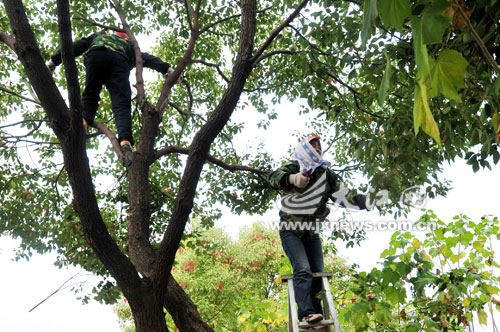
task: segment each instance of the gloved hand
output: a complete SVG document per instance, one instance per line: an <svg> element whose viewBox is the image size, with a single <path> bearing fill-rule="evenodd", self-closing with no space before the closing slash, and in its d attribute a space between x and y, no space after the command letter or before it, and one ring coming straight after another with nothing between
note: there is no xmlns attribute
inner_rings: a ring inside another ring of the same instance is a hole
<svg viewBox="0 0 500 332"><path fill-rule="evenodd" d="M46 65L49 70L51 73L51 74L55 71L56 65L51 61L53 60L48 60L50 61L47 61Z"/></svg>
<svg viewBox="0 0 500 332"><path fill-rule="evenodd" d="M167 77L173 73L175 69L171 67L169 67L167 72L166 77ZM176 82L175 83L175 84L179 84L183 79L182 75L180 75Z"/></svg>
<svg viewBox="0 0 500 332"><path fill-rule="evenodd" d="M298 188L304 188L308 185L310 178L307 176L306 176L299 172L300 173L291 174L289 177L289 183L297 187Z"/></svg>

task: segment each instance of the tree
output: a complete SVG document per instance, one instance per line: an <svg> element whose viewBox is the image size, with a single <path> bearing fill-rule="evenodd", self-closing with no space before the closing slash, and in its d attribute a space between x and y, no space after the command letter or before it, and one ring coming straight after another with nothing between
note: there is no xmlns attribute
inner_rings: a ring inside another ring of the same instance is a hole
<svg viewBox="0 0 500 332"><path fill-rule="evenodd" d="M4 0L5 17L0 20L2 96L2 110L0 179L2 202L0 230L22 239L20 257L28 257L31 251L58 251L60 264L78 264L104 278L96 290L98 300L113 302L122 291L131 307L137 331L166 331L163 308L167 309L181 331L210 331L186 293L169 274L188 220L196 217L209 226L220 213L215 207L217 202L229 205L234 213L265 211L276 194L267 187L262 177L271 166L271 157L264 153L234 153L231 142L243 124L230 122L234 109L249 112L248 104L266 116L262 126L275 117L264 100L269 95L276 104L283 98L294 100L305 98L318 117L312 129L329 138L329 146L337 151L335 164L346 165L344 178L357 169L368 176L374 189L388 189L395 206L403 188L426 184L429 195L446 194L447 185L436 181L441 162L466 155L474 168L489 166L488 157L498 162L498 73L494 70L498 47L495 32L500 4L486 1L385 1L376 6L377 1L265 1L245 0L240 3L221 4L201 1L167 2L76 2L70 7L68 2ZM101 109L97 133L86 143L82 128L79 80L83 69L72 55L71 40L95 31L97 27L128 32L138 52L137 34L155 32L158 36L157 54L175 65L175 72L166 79L145 84L140 59L137 64L134 126L138 144L135 152L123 154L108 123L110 113ZM62 47L64 68L53 78L43 63L52 50ZM412 134L422 127L439 144L435 144L426 136ZM397 7L397 21L386 16L393 8L384 3ZM182 73L185 84L172 87ZM459 66L450 66L450 58L459 59ZM22 143L29 146L24 152L18 149ZM360 32L364 50L358 49ZM443 137L435 134L438 123ZM112 178L116 185L104 186ZM68 94L66 101L58 86ZM470 150L479 144L481 151Z"/></svg>
<svg viewBox="0 0 500 332"><path fill-rule="evenodd" d="M279 283L279 275L292 273L292 268L282 248L278 232L269 229L262 223L257 222L242 229L237 240L232 240L222 229L215 227L205 231L199 224L190 232L190 236L183 240L177 254L172 274L197 305L203 319L217 331L282 331L287 329L288 312L286 284ZM342 258L332 255L327 248L325 259L325 270L333 272L335 277L330 280L334 297L339 300L345 298L344 294L350 285L352 268L347 266ZM120 324L125 331L134 331L129 307L126 300L115 305L114 309L120 320ZM167 325L173 326L171 319L167 319Z"/></svg>

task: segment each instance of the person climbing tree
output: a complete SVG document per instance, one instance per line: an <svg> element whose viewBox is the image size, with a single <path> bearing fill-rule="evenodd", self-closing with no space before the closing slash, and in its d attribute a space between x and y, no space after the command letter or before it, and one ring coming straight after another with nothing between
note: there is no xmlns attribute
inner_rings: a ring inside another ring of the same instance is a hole
<svg viewBox="0 0 500 332"><path fill-rule="evenodd" d="M298 316L299 320L310 323L317 322L323 318L322 307L317 295L321 288L321 279L312 279L312 272L323 272L324 266L322 245L319 235L318 222L324 221L330 212L326 205L329 199L333 200L342 205L366 209L366 196L357 194L355 190L351 191L341 190L341 178L329 168L330 163L323 159L321 145L319 136L309 136L300 142L293 153L292 160L268 175L268 181L273 188L284 192L281 202L280 213L280 237L283 248L293 267L293 283L298 309Z"/></svg>
<svg viewBox="0 0 500 332"><path fill-rule="evenodd" d="M104 30L73 42L73 49L75 57L83 54L86 71L85 89L82 95L83 121L84 128L88 136L88 126L93 123L97 110L102 86L106 85L110 95L113 113L119 141L122 148L130 150L134 142L132 133L131 110L131 89L129 80L130 70L136 66L135 52L129 36L125 33L119 31L108 35ZM169 64L154 56L144 52L140 54L143 60L143 66L153 69L163 74L167 74L173 70ZM46 65L52 73L62 61L60 49L51 55L50 59Z"/></svg>

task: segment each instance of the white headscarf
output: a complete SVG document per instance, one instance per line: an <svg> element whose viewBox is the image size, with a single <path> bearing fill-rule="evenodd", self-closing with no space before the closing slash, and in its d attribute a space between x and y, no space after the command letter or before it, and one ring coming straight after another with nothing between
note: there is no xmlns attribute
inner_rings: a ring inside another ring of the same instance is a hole
<svg viewBox="0 0 500 332"><path fill-rule="evenodd" d="M300 166L301 172L306 172L312 174L316 169L318 167L322 165L330 166L331 163L323 159L322 155L320 155L308 141L307 138L304 138L295 149L291 159L298 161Z"/></svg>

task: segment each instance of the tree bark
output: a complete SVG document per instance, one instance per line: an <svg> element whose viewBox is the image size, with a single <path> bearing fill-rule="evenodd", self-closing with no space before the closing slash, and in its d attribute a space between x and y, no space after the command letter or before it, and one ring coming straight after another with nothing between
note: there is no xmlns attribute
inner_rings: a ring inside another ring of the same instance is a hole
<svg viewBox="0 0 500 332"><path fill-rule="evenodd" d="M163 290L167 285L175 255L193 205L193 201L200 174L211 145L215 138L225 126L236 106L244 87L245 82L252 68L252 64L250 60L252 56L254 37L256 29L256 0L242 0L241 34L238 54L233 68L231 81L220 102L206 123L198 132L192 141L190 153L187 160L186 165L179 187L179 191L175 200L171 218L158 251L158 260L152 278L158 293L159 298L170 301Z"/></svg>

